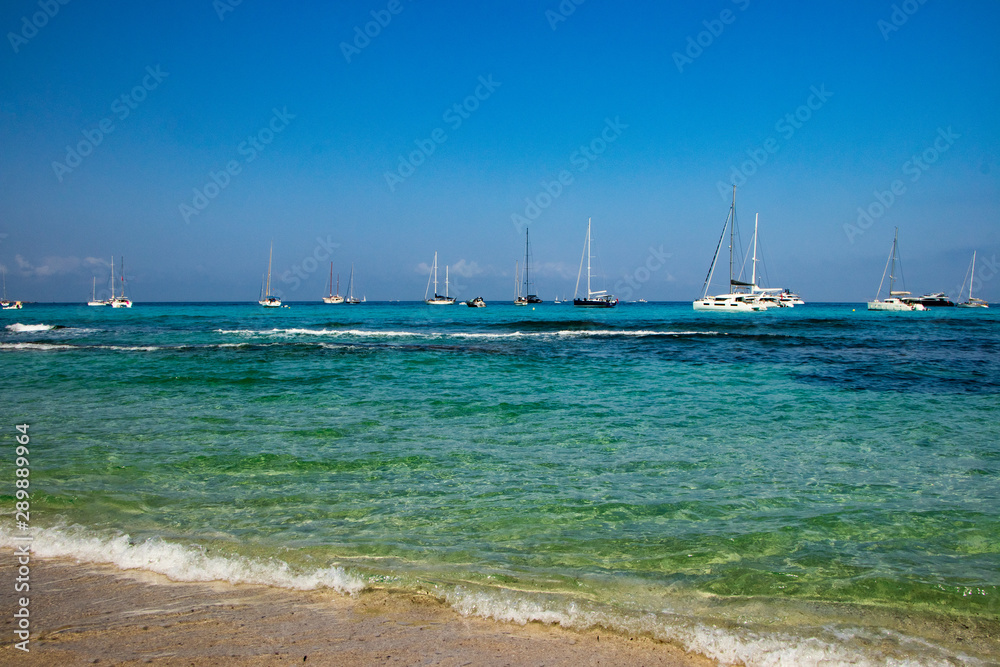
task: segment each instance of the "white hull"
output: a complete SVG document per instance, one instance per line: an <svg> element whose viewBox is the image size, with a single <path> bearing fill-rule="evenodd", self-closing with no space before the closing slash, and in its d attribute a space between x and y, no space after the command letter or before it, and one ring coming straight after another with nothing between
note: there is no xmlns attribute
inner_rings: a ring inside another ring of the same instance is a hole
<svg viewBox="0 0 1000 667"><path fill-rule="evenodd" d="M132 304L131 300L125 297L116 297L111 300L111 306L114 308L131 308Z"/></svg>
<svg viewBox="0 0 1000 667"><path fill-rule="evenodd" d="M766 306L758 301L747 300L741 295L722 295L718 296L709 296L693 302L693 309L697 311L728 312L758 312L766 310Z"/></svg>
<svg viewBox="0 0 1000 667"><path fill-rule="evenodd" d="M425 300L425 303L429 305L453 305L456 303L456 299L451 297L439 297Z"/></svg>
<svg viewBox="0 0 1000 667"><path fill-rule="evenodd" d="M96 301L88 301L87 305L90 306L106 306L110 305L108 302L104 301L98 301L94 300Z"/></svg>
<svg viewBox="0 0 1000 667"><path fill-rule="evenodd" d="M967 302L956 304L957 307L962 308L988 308L989 306L988 302L975 298Z"/></svg>
<svg viewBox="0 0 1000 667"><path fill-rule="evenodd" d="M323 302L327 304L339 304L344 303L344 297L336 295L332 296L323 297Z"/></svg>
<svg viewBox="0 0 1000 667"><path fill-rule="evenodd" d="M923 311L927 309L921 304L910 304L896 298L889 298L884 300L877 300L867 303L868 310L873 311L907 312L914 311Z"/></svg>

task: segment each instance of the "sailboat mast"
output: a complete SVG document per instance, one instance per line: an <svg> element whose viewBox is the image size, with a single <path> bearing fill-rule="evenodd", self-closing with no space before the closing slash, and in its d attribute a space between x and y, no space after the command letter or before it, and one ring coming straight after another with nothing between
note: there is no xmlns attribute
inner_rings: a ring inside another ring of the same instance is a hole
<svg viewBox="0 0 1000 667"><path fill-rule="evenodd" d="M895 228L890 271L890 296L892 296L894 285L895 276L894 275L897 258L898 227Z"/></svg>
<svg viewBox="0 0 1000 667"><path fill-rule="evenodd" d="M759 214L758 212L755 217L754 245L752 263L752 274L751 281L754 287L756 287L756 274L757 252L757 237Z"/></svg>
<svg viewBox="0 0 1000 667"><path fill-rule="evenodd" d="M433 264L434 286L434 294L436 298L438 290L437 271L437 252L435 252Z"/></svg>
<svg viewBox="0 0 1000 667"><path fill-rule="evenodd" d="M449 291L449 267L450 266L446 265L446 298L448 297Z"/></svg>
<svg viewBox="0 0 1000 667"><path fill-rule="evenodd" d="M330 269L330 280L329 284L330 288L330 292L329 296L333 297L333 275L332 271L333 267L333 263L331 260ZM338 287L338 293L339 291L339 285Z"/></svg>
<svg viewBox="0 0 1000 667"><path fill-rule="evenodd" d="M973 298L973 287L975 272L975 268L976 250L974 252L970 277L970 283L969 288L968 301L972 302Z"/></svg>
<svg viewBox="0 0 1000 667"><path fill-rule="evenodd" d="M530 295L529 260L529 229L526 228L525 266L524 273L524 292L525 296Z"/></svg>
<svg viewBox="0 0 1000 667"><path fill-rule="evenodd" d="M272 241L269 254L269 261L267 277L266 297L270 297L270 286L271 272L273 253L273 241Z"/></svg>
<svg viewBox="0 0 1000 667"><path fill-rule="evenodd" d="M733 270L733 253L734 243L735 221L735 199L736 187L734 183L733 190L733 195L730 216L730 244L729 248L730 254L730 266L729 291L732 292Z"/></svg>
<svg viewBox="0 0 1000 667"><path fill-rule="evenodd" d="M111 285L112 289L111 298L114 299L116 295L116 285L114 279L114 266L113 257L112 255L111 266Z"/></svg>
<svg viewBox="0 0 1000 667"><path fill-rule="evenodd" d="M591 295L591 218L588 218L587 247L587 267L588 271L587 276L587 294L589 299Z"/></svg>

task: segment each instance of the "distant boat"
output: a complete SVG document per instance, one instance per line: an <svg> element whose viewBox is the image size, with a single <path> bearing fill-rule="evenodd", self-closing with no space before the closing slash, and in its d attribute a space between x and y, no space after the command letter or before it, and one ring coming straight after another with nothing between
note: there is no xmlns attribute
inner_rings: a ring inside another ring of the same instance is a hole
<svg viewBox="0 0 1000 667"><path fill-rule="evenodd" d="M524 271L524 299L527 304L539 304L543 302L542 299L533 293L533 283L530 278L530 260L531 256L530 251L529 238L528 234L529 230L526 228L525 258Z"/></svg>
<svg viewBox="0 0 1000 667"><path fill-rule="evenodd" d="M132 308L132 301L125 296L124 261L122 257L121 268L121 274L120 278L121 284L121 295L116 295L115 290L114 270L113 257L112 258L112 294L109 302L112 308Z"/></svg>
<svg viewBox="0 0 1000 667"><path fill-rule="evenodd" d="M265 308L277 308L281 307L282 303L280 298L271 294L270 289L271 273L273 253L273 241L270 248L268 268L266 282L262 287L262 293L258 303Z"/></svg>
<svg viewBox="0 0 1000 667"><path fill-rule="evenodd" d="M444 296L437 294L437 251L434 255L433 264L427 287L425 290L425 303L432 305L451 305L456 303L456 298L448 296L448 268L446 265L446 293ZM427 297L431 282L431 278L433 278L434 290L434 295L431 299Z"/></svg>
<svg viewBox="0 0 1000 667"><path fill-rule="evenodd" d="M348 291L348 295L343 302L349 305L357 305L363 302L362 301L353 296L353 286L354 268L354 264L352 263L350 276L349 280Z"/></svg>
<svg viewBox="0 0 1000 667"><path fill-rule="evenodd" d="M91 300L87 302L87 306L106 306L110 305L109 301L96 299L96 275L93 279L92 298Z"/></svg>
<svg viewBox="0 0 1000 667"><path fill-rule="evenodd" d="M957 306L964 308L988 308L989 304L983 300L972 296L975 271L975 265L976 253L974 250L971 267L968 273L969 275L969 291L967 301L958 303ZM959 300L961 297L961 291L964 290L964 282L959 294Z"/></svg>
<svg viewBox="0 0 1000 667"><path fill-rule="evenodd" d="M892 247L875 299L867 303L868 311L888 311L899 312L920 311L927 310L921 303L908 303L901 298L909 296L910 292L893 290L896 278L895 274L897 261L898 228L896 227ZM889 297L883 300L878 299L887 271L890 279Z"/></svg>
<svg viewBox="0 0 1000 667"><path fill-rule="evenodd" d="M323 302L327 304L340 304L344 302L344 298L339 295L339 273L337 279L336 295L333 291L333 262L331 262L330 267L329 296L323 297Z"/></svg>
<svg viewBox="0 0 1000 667"><path fill-rule="evenodd" d="M5 268L3 270L3 289L2 298L0 298L0 306L3 310L14 309L21 309L23 304L19 301L8 301L6 293Z"/></svg>
<svg viewBox="0 0 1000 667"><path fill-rule="evenodd" d="M901 300L909 304L919 304L926 308L935 307L954 307L956 304L949 299L946 294L942 292L926 294L919 297L905 297Z"/></svg>
<svg viewBox="0 0 1000 667"><path fill-rule="evenodd" d="M515 293L514 306L525 306L529 303L522 293L522 284L520 278L520 266L518 261L516 261L515 266L514 279Z"/></svg>
<svg viewBox="0 0 1000 667"><path fill-rule="evenodd" d="M573 304L579 307L604 308L610 308L618 305L618 299L613 295L608 294L605 290L596 291L591 289L591 219L588 217L588 225L583 254L575 290ZM579 294L579 285L582 272L584 255L586 257L587 263L587 295L583 298L577 298L576 295Z"/></svg>
<svg viewBox="0 0 1000 667"><path fill-rule="evenodd" d="M465 302L467 306L472 307L485 307L486 303L482 297L475 297L475 298Z"/></svg>
<svg viewBox="0 0 1000 667"><path fill-rule="evenodd" d="M721 235L703 287L703 294L701 298L693 302L693 309L699 311L728 312L759 312L767 309L767 303L763 302L759 293L755 294L754 291L759 289L755 284L755 274L750 283L735 279L733 273L733 258L736 220L735 197L736 188L734 184L731 208ZM709 297L708 292L726 234L728 228L730 237L729 242L729 293ZM757 263L754 259L754 271Z"/></svg>

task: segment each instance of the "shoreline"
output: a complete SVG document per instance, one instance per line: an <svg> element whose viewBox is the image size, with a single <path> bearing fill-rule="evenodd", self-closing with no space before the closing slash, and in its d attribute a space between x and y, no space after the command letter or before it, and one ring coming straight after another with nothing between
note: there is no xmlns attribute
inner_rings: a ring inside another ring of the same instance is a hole
<svg viewBox="0 0 1000 667"><path fill-rule="evenodd" d="M369 665L374 664L493 665L597 665L635 664L671 667L707 667L717 662L647 636L624 636L602 629L579 631L532 621L524 625L462 615L434 596L390 589L368 589L352 597L328 590L298 591L248 584L176 582L158 574L137 570L123 571L109 565L76 562L72 559L32 557L30 602L31 634L28 654L13 647L13 614L17 597L13 585L3 587L2 602L6 638L0 650L0 663L25 665L144 664L203 666L227 662L250 665L305 664ZM12 559L4 559L2 579L13 583L16 566Z"/></svg>

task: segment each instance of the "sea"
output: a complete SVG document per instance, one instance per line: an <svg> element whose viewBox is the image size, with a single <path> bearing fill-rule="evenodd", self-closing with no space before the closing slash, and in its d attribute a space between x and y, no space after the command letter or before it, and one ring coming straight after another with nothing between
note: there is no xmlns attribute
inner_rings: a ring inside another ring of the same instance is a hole
<svg viewBox="0 0 1000 667"><path fill-rule="evenodd" d="M1000 309L936 309L921 313L869 313L863 304L815 304L750 313L700 313L685 303L624 303L615 309L591 310L551 302L523 307L489 301L486 308L369 302L358 306L297 303L275 310L248 303L138 303L131 310L39 303L0 315L0 357L3 368L0 546L7 552L27 530L35 554L158 572L178 581L222 580L304 590L327 588L352 596L373 588L429 593L466 615L519 623L534 621L660 638L729 665L998 665L1000 649ZM15 481L21 466L30 470L30 527L15 524ZM28 460L15 462L16 436L26 423Z"/></svg>

